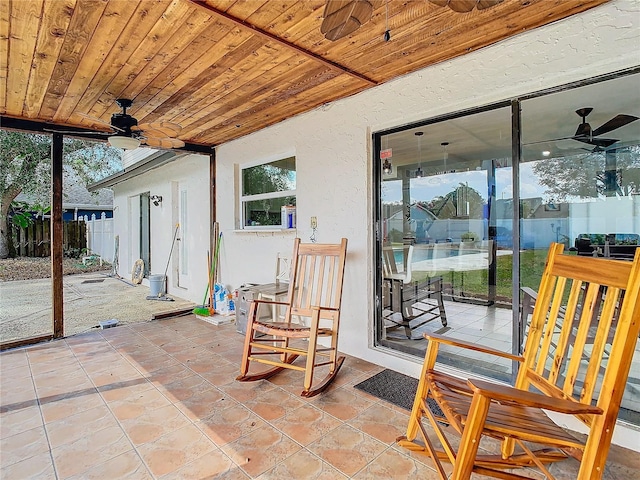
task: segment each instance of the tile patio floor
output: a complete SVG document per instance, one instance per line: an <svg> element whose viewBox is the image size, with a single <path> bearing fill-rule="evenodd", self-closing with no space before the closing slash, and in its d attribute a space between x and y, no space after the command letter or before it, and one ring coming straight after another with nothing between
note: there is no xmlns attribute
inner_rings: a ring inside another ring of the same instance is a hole
<svg viewBox="0 0 640 480"><path fill-rule="evenodd" d="M232 325L214 326L190 316L176 318L121 326L0 354L0 479L194 479L213 478L236 479L372 479L437 478L429 459L416 456L394 445L395 438L403 433L409 416L407 411L354 389L354 385L380 371L380 367L349 357L329 391L308 400L300 397L301 374L288 371L268 381L236 383L243 338ZM605 479L612 480L640 478L640 454L614 446L610 454ZM562 468L553 467L559 479L575 478L576 462L566 462Z"/></svg>

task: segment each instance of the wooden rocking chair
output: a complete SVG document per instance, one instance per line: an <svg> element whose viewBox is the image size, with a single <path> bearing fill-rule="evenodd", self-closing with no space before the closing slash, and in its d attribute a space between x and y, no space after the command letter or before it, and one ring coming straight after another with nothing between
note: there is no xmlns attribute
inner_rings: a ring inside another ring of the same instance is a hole
<svg viewBox="0 0 640 480"><path fill-rule="evenodd" d="M411 450L430 455L442 479L447 478L441 461L453 463L452 479L469 479L472 472L499 478L529 478L511 472L521 467L537 467L549 479L554 478L547 464L572 456L580 461L579 480L602 479L606 460L640 328L640 249L632 262L562 255L563 245L551 244L541 281L522 357L432 334L424 334L429 342L406 436L398 439L399 444ZM520 366L514 387L481 380L456 378L435 369L439 344L461 347L519 361ZM588 435L585 441L579 440L554 423L543 410L574 416L588 427ZM478 448L483 435L502 440L501 455L478 455ZM429 420L443 449L436 450L422 423L423 416ZM457 452L445 431L461 436ZM428 407L427 398L435 400L443 413L435 413ZM611 328L615 330L611 344L607 345ZM425 445L414 441L419 432ZM594 312L598 313L598 322L593 323Z"/></svg>
<svg viewBox="0 0 640 480"><path fill-rule="evenodd" d="M301 244L298 237L294 242L287 300L282 302L263 300L254 300L250 307L240 374L238 381L253 381L268 378L286 369L291 369L305 372L302 396L311 397L323 391L335 377L344 360L344 356L338 356L338 334L347 239L343 238L340 244ZM280 321L271 321L259 316L258 312L260 305L281 306L285 308L284 319ZM274 368L249 374L251 361L273 366ZM317 382L314 375L317 367L329 367L325 377ZM319 337L330 337L330 345L326 347L318 344ZM294 360L300 356L306 356L305 365L293 365Z"/></svg>

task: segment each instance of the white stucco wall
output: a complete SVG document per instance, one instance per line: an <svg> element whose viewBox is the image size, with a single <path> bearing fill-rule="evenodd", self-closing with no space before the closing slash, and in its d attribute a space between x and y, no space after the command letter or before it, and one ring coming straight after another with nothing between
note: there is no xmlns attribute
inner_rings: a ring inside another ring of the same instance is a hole
<svg viewBox="0 0 640 480"><path fill-rule="evenodd" d="M640 65L640 1L617 0L587 12L539 29L522 34L498 44L423 70L283 122L217 148L217 218L224 236L221 271L223 282L234 288L248 281L267 282L274 267L276 251L290 251L294 233L255 233L235 232L237 211L234 166L294 150L297 164L297 234L304 241L310 240L310 216L318 217L318 242L335 242L347 236L349 243L339 348L346 353L415 376L419 375L420 359L372 349L373 305L373 242L371 186L371 133L375 131L493 102L634 66Z"/></svg>
<svg viewBox="0 0 640 480"><path fill-rule="evenodd" d="M162 196L163 200L160 206L151 205L150 212L151 244L151 274L163 274L169 261L167 293L201 304L207 284L207 252L209 248L209 157L201 155L190 155L178 159L162 167L113 186L114 196L115 217L114 234L120 236L119 255L119 274L125 278L129 278L133 262L140 256L139 245L139 195L145 192ZM179 287L175 271L179 246L178 239L170 256L176 225L180 220L177 216L177 191L174 187L178 183L187 184L187 222L188 234L179 242L187 242L189 253L188 267L189 275L189 283Z"/></svg>

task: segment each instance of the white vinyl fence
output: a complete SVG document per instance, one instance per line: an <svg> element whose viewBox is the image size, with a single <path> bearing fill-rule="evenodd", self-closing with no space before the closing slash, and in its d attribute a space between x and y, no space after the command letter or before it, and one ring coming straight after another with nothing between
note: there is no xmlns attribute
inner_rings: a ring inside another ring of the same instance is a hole
<svg viewBox="0 0 640 480"><path fill-rule="evenodd" d="M88 216L84 216L87 232L87 249L93 254L99 255L103 259L109 262L113 262L114 253L113 218L106 218L104 211L100 219L96 219L96 215L92 214L90 220Z"/></svg>

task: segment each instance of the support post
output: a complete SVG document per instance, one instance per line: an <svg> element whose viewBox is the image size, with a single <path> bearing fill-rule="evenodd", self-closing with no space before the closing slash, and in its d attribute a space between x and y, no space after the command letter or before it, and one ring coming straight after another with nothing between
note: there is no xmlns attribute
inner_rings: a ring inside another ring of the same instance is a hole
<svg viewBox="0 0 640 480"><path fill-rule="evenodd" d="M63 237L62 206L63 172L63 135L59 133L53 133L52 138L51 169L51 250L52 294L52 309L54 338L63 338L64 330L63 293Z"/></svg>

